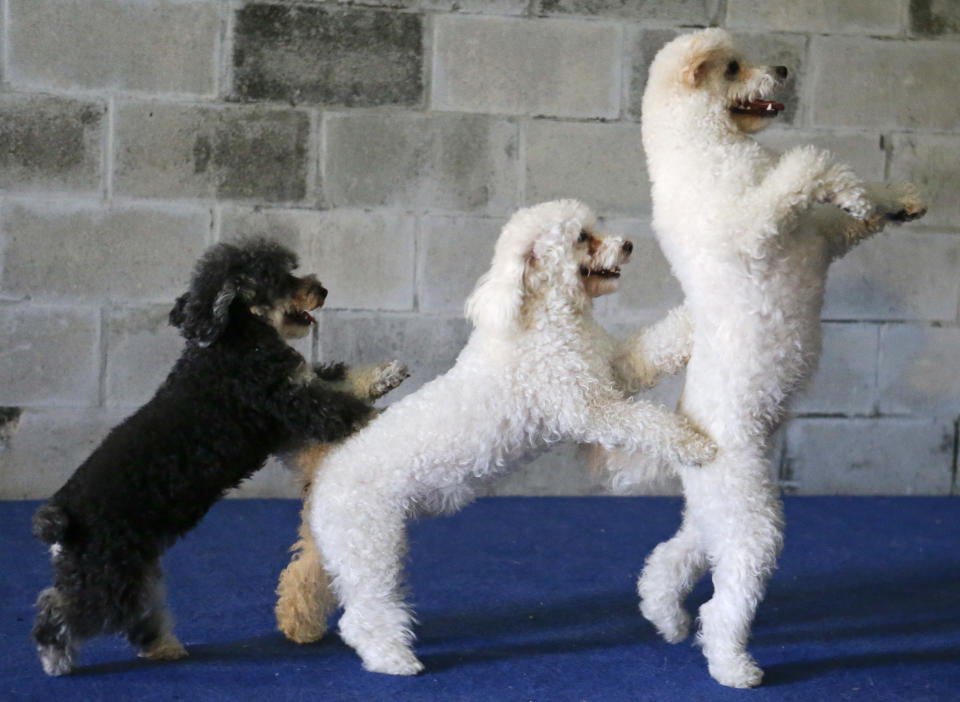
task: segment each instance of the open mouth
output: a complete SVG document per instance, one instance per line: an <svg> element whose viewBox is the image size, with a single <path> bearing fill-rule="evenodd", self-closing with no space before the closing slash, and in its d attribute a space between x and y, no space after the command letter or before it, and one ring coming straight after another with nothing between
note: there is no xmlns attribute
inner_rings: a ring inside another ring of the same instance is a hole
<svg viewBox="0 0 960 702"><path fill-rule="evenodd" d="M316 319L306 310L292 310L284 312L284 318L287 323L304 326L308 326L316 323Z"/></svg>
<svg viewBox="0 0 960 702"><path fill-rule="evenodd" d="M580 272L581 276L585 277L595 277L609 279L616 279L620 277L620 270L619 266L608 269L593 270L581 265Z"/></svg>
<svg viewBox="0 0 960 702"><path fill-rule="evenodd" d="M757 99L740 101L730 107L730 111L735 114L749 115L754 117L769 118L775 117L786 108L782 103Z"/></svg>

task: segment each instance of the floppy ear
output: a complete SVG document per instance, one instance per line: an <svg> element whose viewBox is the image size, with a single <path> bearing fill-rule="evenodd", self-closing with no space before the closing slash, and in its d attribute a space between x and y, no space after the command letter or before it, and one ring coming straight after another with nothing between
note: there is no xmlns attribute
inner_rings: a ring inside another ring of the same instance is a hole
<svg viewBox="0 0 960 702"><path fill-rule="evenodd" d="M692 42L684 56L684 60L680 70L680 82L687 87L698 88L706 76L711 53L707 45L698 37Z"/></svg>
<svg viewBox="0 0 960 702"><path fill-rule="evenodd" d="M517 324L523 302L524 280L527 264L532 258L532 252L523 257L514 257L510 260L496 261L489 271L482 275L473 291L466 302L465 313L477 329L482 328L505 332L510 330Z"/></svg>
<svg viewBox="0 0 960 702"><path fill-rule="evenodd" d="M169 316L170 324L181 329L185 338L197 341L201 347L209 346L223 333L229 321L229 309L238 292L238 286L232 278L227 278L219 289L204 291L208 294L199 294L195 292L185 293L178 298Z"/></svg>

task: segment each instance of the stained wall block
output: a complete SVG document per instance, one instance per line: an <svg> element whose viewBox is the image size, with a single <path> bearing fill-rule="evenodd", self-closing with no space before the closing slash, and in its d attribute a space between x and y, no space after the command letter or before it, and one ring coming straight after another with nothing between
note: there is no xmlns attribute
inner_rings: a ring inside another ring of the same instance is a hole
<svg viewBox="0 0 960 702"><path fill-rule="evenodd" d="M949 39L955 39L960 37L960 5L949 0L909 0L909 24L911 34L920 37L941 37Z"/></svg>
<svg viewBox="0 0 960 702"><path fill-rule="evenodd" d="M478 115L451 115L391 112L387 113L337 113L326 116L322 173L322 201L325 207L385 207L419 211L424 210L507 214L517 203L517 126L508 120Z"/></svg>
<svg viewBox="0 0 960 702"><path fill-rule="evenodd" d="M114 190L118 195L143 198L206 198L291 202L303 200L307 195L311 142L311 119L305 111L255 106L217 106L136 102L120 104L116 119Z"/></svg>
<svg viewBox="0 0 960 702"><path fill-rule="evenodd" d="M98 101L29 94L5 94L0 97L0 188L7 191L60 191L96 193L101 187L106 105Z"/></svg>
<svg viewBox="0 0 960 702"><path fill-rule="evenodd" d="M233 98L246 101L272 100L292 103L355 106L396 105L419 105L423 95L423 18L420 14L379 11L356 8L335 8L304 4L286 5L251 3L236 10L233 56Z"/></svg>

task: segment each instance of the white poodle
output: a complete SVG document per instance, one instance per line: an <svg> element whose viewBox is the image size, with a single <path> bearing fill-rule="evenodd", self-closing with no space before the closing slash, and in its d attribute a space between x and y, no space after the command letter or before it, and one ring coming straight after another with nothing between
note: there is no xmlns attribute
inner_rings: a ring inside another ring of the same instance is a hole
<svg viewBox="0 0 960 702"><path fill-rule="evenodd" d="M316 474L311 491L309 521L322 564L345 611L340 622L341 637L359 653L367 670L395 674L415 674L423 668L412 651L411 612L401 593L401 563L405 550L405 522L416 515L454 511L473 498L483 482L503 472L511 459L552 442L567 439L651 453L691 466L713 458L716 446L682 418L653 403L628 400L623 389L653 384L660 373L678 371L686 361L690 328L682 309L626 343L616 344L591 317L591 298L616 290L620 269L633 248L624 238L594 233L594 214L578 201L560 200L520 210L507 222L497 243L491 269L480 279L465 308L476 329L451 370L390 407L360 432L332 450ZM281 599L312 598L320 603L312 610L293 602L278 604L277 613L305 616L314 621L279 621L281 630L298 641L322 635L326 617L335 605L316 560L307 555L291 562L315 569L313 577L287 577L287 583L299 583L299 591L281 587Z"/></svg>
<svg viewBox="0 0 960 702"><path fill-rule="evenodd" d="M891 220L903 221L923 215L926 207L912 186L863 185L848 166L835 163L828 152L807 145L780 156L761 147L748 135L764 128L783 107L768 97L787 75L787 68L750 65L722 29L709 29L679 37L664 47L652 62L642 106L642 134L653 190L653 225L664 252L683 287L695 337L681 401L682 412L718 442L718 456L712 464L694 470L678 467L687 505L679 532L650 555L638 583L642 613L670 643L686 638L690 621L682 601L709 566L713 573L714 595L700 610L700 640L712 676L723 685L749 687L759 684L763 673L745 650L751 623L782 544L782 505L768 465L769 438L782 420L788 400L813 373L820 350L820 316L828 265ZM609 463L614 472L630 472L646 459L613 454Z"/></svg>

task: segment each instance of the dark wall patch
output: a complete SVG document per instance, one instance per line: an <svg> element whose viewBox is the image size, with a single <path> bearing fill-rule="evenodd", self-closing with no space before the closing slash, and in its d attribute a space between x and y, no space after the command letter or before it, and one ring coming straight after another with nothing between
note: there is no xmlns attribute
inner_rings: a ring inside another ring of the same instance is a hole
<svg viewBox="0 0 960 702"><path fill-rule="evenodd" d="M421 103L423 90L423 21L421 15L349 9L333 10L318 7L253 4L237 10L234 43L234 75L233 98L241 100L272 100L299 103L369 106L388 104L413 105Z"/></svg>

